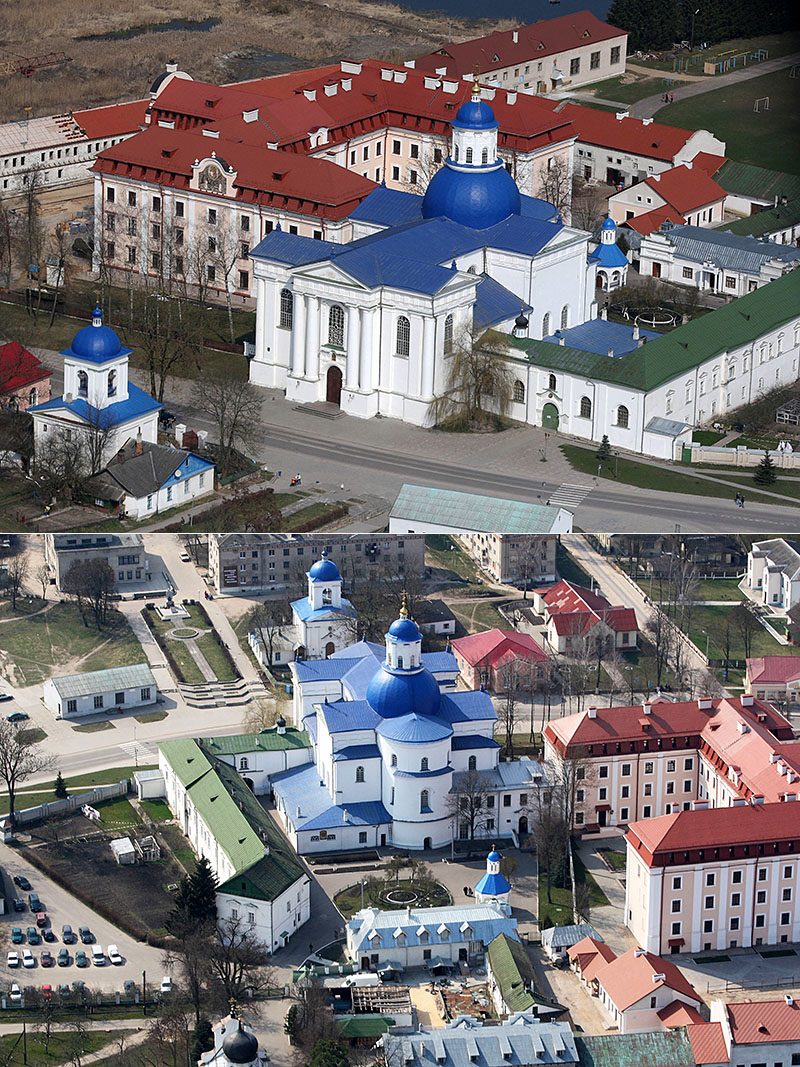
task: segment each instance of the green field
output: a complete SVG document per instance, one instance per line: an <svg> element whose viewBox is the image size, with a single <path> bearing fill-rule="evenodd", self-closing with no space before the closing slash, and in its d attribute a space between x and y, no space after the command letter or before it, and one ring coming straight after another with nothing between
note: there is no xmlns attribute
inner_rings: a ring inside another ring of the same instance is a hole
<svg viewBox="0 0 800 1067"><path fill-rule="evenodd" d="M800 109L798 105L799 81L789 77L789 68L730 85L667 105L655 114L655 121L689 129L708 129L726 143L726 154L731 159L794 174L800 173ZM753 107L756 99L769 96L769 110L756 114Z"/></svg>
<svg viewBox="0 0 800 1067"><path fill-rule="evenodd" d="M734 607L696 605L692 612L690 627L688 635L702 652L706 652L706 642L708 637L709 656L713 659L723 659L723 650L719 631L727 613ZM799 655L800 650L778 643L765 628L761 627L754 633L750 653L752 657L771 655ZM741 660L745 658L745 650L740 636L734 628L730 649L730 659Z"/></svg>
<svg viewBox="0 0 800 1067"><path fill-rule="evenodd" d="M624 76L617 76L586 87L581 87L581 93L591 93L599 98L627 104L634 103L647 97L662 93L666 90L662 77L649 77L633 74L628 74ZM685 82L676 81L673 85L669 87L673 91Z"/></svg>
<svg viewBox="0 0 800 1067"><path fill-rule="evenodd" d="M192 657L188 647L187 641L169 637L170 631L191 627L201 631L200 637L195 638L194 643L206 659L220 682L234 681L236 676L232 670L223 650L217 643L207 623L196 605L185 605L189 613L189 618L176 621L163 621L156 612L145 611L144 614L149 627L163 636L169 650L183 673L187 684L201 684L206 680Z"/></svg>
<svg viewBox="0 0 800 1067"><path fill-rule="evenodd" d="M692 588L692 599L698 602L707 601L726 601L737 602L744 599L744 595L739 587L739 579L699 579ZM657 577L640 576L637 580L637 584L648 597L655 600L659 600L659 583Z"/></svg>
<svg viewBox="0 0 800 1067"><path fill-rule="evenodd" d="M46 1053L44 1037L41 1033L32 1033L29 1029L25 1046L21 1034L5 1034L0 1037L0 1061L7 1067L21 1067L24 1063L31 1067L51 1067L66 1063L79 1063L81 1058L104 1048L124 1035L129 1035L132 1031L125 1030L89 1031L81 1035L74 1031L60 1030L51 1034Z"/></svg>
<svg viewBox="0 0 800 1067"><path fill-rule="evenodd" d="M800 51L800 35L793 33L782 33L749 38L743 38L715 43L709 48L701 53L696 46L694 55L701 58L701 62L692 66L688 72L693 75L702 73L704 61L716 59L724 54L761 49L768 49L768 59L774 59ZM672 73L674 64L671 59L656 59L650 60L630 58L629 62L639 67L645 67ZM703 40L702 24L698 18L695 37L696 45ZM680 53L685 56L691 53Z"/></svg>
<svg viewBox="0 0 800 1067"><path fill-rule="evenodd" d="M469 602L464 603L457 601L450 601L449 606L454 614L464 627L467 632L472 633L495 628L503 628L508 626L507 622L492 603L483 601Z"/></svg>

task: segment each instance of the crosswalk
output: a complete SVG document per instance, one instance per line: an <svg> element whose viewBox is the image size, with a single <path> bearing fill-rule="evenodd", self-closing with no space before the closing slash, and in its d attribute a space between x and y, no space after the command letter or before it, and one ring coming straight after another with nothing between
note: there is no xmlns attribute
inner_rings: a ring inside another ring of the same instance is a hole
<svg viewBox="0 0 800 1067"><path fill-rule="evenodd" d="M128 756L136 761L140 765L144 765L158 762L158 750L157 745L145 742L138 741L119 744L119 746Z"/></svg>
<svg viewBox="0 0 800 1067"><path fill-rule="evenodd" d="M551 506L559 506L572 510L579 506L592 489L593 485L583 485L571 483L562 483L549 498L549 502Z"/></svg>

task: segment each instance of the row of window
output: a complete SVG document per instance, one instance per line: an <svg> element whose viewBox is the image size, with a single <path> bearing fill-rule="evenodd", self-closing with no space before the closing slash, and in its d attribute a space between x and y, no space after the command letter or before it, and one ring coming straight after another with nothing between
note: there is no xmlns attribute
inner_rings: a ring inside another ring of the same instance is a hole
<svg viewBox="0 0 800 1067"><path fill-rule="evenodd" d="M620 765L620 777L630 777L632 773L632 763L623 761ZM646 759L643 763L643 771L645 775L655 774L655 761ZM666 773L672 773L676 771L677 761L673 757L666 761ZM598 765L598 778L609 778L609 765ZM694 757L685 757L683 763L683 771L693 771ZM577 776L580 780L586 777L586 767L579 767Z"/></svg>
<svg viewBox="0 0 800 1067"><path fill-rule="evenodd" d="M124 691L115 693L113 703L115 707L126 704L126 693ZM78 705L77 699L70 699L66 701L67 714L77 713ZM140 690L140 701L144 702L151 699L151 687L142 687ZM93 701L93 705L94 709L102 709L104 706L104 695L99 694L94 696Z"/></svg>

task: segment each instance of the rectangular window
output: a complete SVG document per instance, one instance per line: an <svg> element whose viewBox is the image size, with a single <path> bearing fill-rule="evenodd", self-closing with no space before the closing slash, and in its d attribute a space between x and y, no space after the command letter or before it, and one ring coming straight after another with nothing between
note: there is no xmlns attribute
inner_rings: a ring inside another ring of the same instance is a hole
<svg viewBox="0 0 800 1067"><path fill-rule="evenodd" d="M580 73L580 58L577 57L570 60L570 75L574 76Z"/></svg>
<svg viewBox="0 0 800 1067"><path fill-rule="evenodd" d="M115 258L115 244L112 242L107 242L105 247L106 249L106 258L110 260Z"/></svg>
<svg viewBox="0 0 800 1067"><path fill-rule="evenodd" d="M672 886L673 890L678 890L682 889L682 876L673 876Z"/></svg>
<svg viewBox="0 0 800 1067"><path fill-rule="evenodd" d="M666 769L668 773L674 772L676 768L676 761L673 759L668 759L667 762Z"/></svg>
<svg viewBox="0 0 800 1067"><path fill-rule="evenodd" d="M115 189L112 187L108 187L106 190L106 201L109 203L115 203Z"/></svg>
<svg viewBox="0 0 800 1067"><path fill-rule="evenodd" d="M791 912L782 912L780 919L780 925L785 926L790 925L791 921Z"/></svg>
<svg viewBox="0 0 800 1067"><path fill-rule="evenodd" d="M206 273L207 275L207 281L214 282L216 276L215 271L215 267L212 265L207 265Z"/></svg>
<svg viewBox="0 0 800 1067"><path fill-rule="evenodd" d="M115 228L116 216L112 213L108 213L106 216L106 230L109 232L114 232Z"/></svg>
<svg viewBox="0 0 800 1067"><path fill-rule="evenodd" d="M367 831L359 831L359 844L367 844Z"/></svg>
<svg viewBox="0 0 800 1067"><path fill-rule="evenodd" d="M740 927L740 921L739 917L732 917L730 920L730 931L738 931Z"/></svg>
<svg viewBox="0 0 800 1067"><path fill-rule="evenodd" d="M128 246L127 251L127 262L131 265L135 265L136 261L136 248L133 246Z"/></svg>
<svg viewBox="0 0 800 1067"><path fill-rule="evenodd" d="M674 793L675 789L675 785L674 781L670 781L666 783L666 792L668 795Z"/></svg>
<svg viewBox="0 0 800 1067"><path fill-rule="evenodd" d="M175 216L181 218L185 217L185 205L183 201L177 200L179 201L175 201Z"/></svg>
<svg viewBox="0 0 800 1067"><path fill-rule="evenodd" d="M706 877L706 886L711 887L715 886L716 883L715 878L715 872L707 872Z"/></svg>
<svg viewBox="0 0 800 1067"><path fill-rule="evenodd" d="M691 780L683 780L683 792L690 792L692 788L692 784Z"/></svg>
<svg viewBox="0 0 800 1067"><path fill-rule="evenodd" d="M135 207L137 202L136 195L136 191L128 191L128 196L127 198L128 202L128 206Z"/></svg>
<svg viewBox="0 0 800 1067"><path fill-rule="evenodd" d="M756 895L756 904L766 904L766 890L759 890Z"/></svg>
<svg viewBox="0 0 800 1067"><path fill-rule="evenodd" d="M77 710L77 699L67 699L67 713L75 713Z"/></svg>
<svg viewBox="0 0 800 1067"><path fill-rule="evenodd" d="M441 148L434 148L433 157L433 161L438 164L442 162L443 157Z"/></svg>
<svg viewBox="0 0 800 1067"><path fill-rule="evenodd" d="M675 899L671 901L671 910L672 914L681 912L682 905L682 901L679 899Z"/></svg>
<svg viewBox="0 0 800 1067"><path fill-rule="evenodd" d="M510 807L511 805L512 798L510 794L506 794L503 798L503 807Z"/></svg>
<svg viewBox="0 0 800 1067"><path fill-rule="evenodd" d="M601 787L598 791L598 799L601 801L606 801L608 792L607 787Z"/></svg>
<svg viewBox="0 0 800 1067"><path fill-rule="evenodd" d="M392 181L399 181L400 177L400 170L398 166L392 166Z"/></svg>
<svg viewBox="0 0 800 1067"><path fill-rule="evenodd" d="M652 783L645 783L643 791L644 795L648 797L652 795L652 790L653 788Z"/></svg>
<svg viewBox="0 0 800 1067"><path fill-rule="evenodd" d="M626 807L622 807L620 810L620 819L623 824L628 820L629 816L629 809Z"/></svg>
<svg viewBox="0 0 800 1067"><path fill-rule="evenodd" d="M620 60L620 46L613 46L610 51L610 62L612 65L618 63Z"/></svg>
<svg viewBox="0 0 800 1067"><path fill-rule="evenodd" d="M600 51L595 51L590 54L590 69L594 70L599 68L600 64Z"/></svg>
<svg viewBox="0 0 800 1067"><path fill-rule="evenodd" d="M99 709L103 708L104 704L104 699L103 695L95 695L93 699L93 705L95 709Z"/></svg>
<svg viewBox="0 0 800 1067"><path fill-rule="evenodd" d="M763 928L765 925L765 914L760 914L755 916L755 928Z"/></svg>
<svg viewBox="0 0 800 1067"><path fill-rule="evenodd" d="M585 797L585 791L582 789L576 789L576 802L580 803L584 801Z"/></svg>
<svg viewBox="0 0 800 1067"><path fill-rule="evenodd" d="M152 223L152 236L154 240L160 240L161 236L161 225L158 223Z"/></svg>
<svg viewBox="0 0 800 1067"><path fill-rule="evenodd" d="M703 933L713 933L713 920L708 919L703 921Z"/></svg>
<svg viewBox="0 0 800 1067"><path fill-rule="evenodd" d="M786 902L790 902L792 898L792 889L789 887L782 889L782 901Z"/></svg>
<svg viewBox="0 0 800 1067"><path fill-rule="evenodd" d="M401 154L401 144L400 140L394 139L392 142L392 150L393 154Z"/></svg>
<svg viewBox="0 0 800 1067"><path fill-rule="evenodd" d="M249 288L249 271L239 271L238 288L245 290Z"/></svg>
<svg viewBox="0 0 800 1067"><path fill-rule="evenodd" d="M161 211L161 196L152 196L152 211L156 213Z"/></svg>
<svg viewBox="0 0 800 1067"><path fill-rule="evenodd" d="M146 701L151 699L151 687L142 687L140 690L140 700Z"/></svg>
<svg viewBox="0 0 800 1067"><path fill-rule="evenodd" d="M599 768L599 776L601 779L609 777L609 769L608 765L601 765Z"/></svg>
<svg viewBox="0 0 800 1067"><path fill-rule="evenodd" d="M627 777L631 775L631 763L623 763L621 766L621 776Z"/></svg>
<svg viewBox="0 0 800 1067"><path fill-rule="evenodd" d="M182 256L176 256L174 260L174 267L175 271L178 275L182 275L184 272L184 261Z"/></svg>
<svg viewBox="0 0 800 1067"><path fill-rule="evenodd" d="M128 235L135 236L137 232L137 222L136 218L129 218L127 221L127 231Z"/></svg>
<svg viewBox="0 0 800 1067"><path fill-rule="evenodd" d="M151 266L154 271L160 271L161 267L161 255L157 252L153 252L151 255Z"/></svg>
<svg viewBox="0 0 800 1067"><path fill-rule="evenodd" d="M736 289L736 280L735 276L731 276L725 275L725 288L732 289Z"/></svg>
<svg viewBox="0 0 800 1067"><path fill-rule="evenodd" d="M732 884L742 884L742 875L743 873L741 869L732 871L732 876L731 878Z"/></svg>
<svg viewBox="0 0 800 1067"><path fill-rule="evenodd" d="M783 868L783 878L791 878L793 869L792 866L788 865Z"/></svg>
<svg viewBox="0 0 800 1067"><path fill-rule="evenodd" d="M709 895L705 897L705 903L704 905L706 909L714 908L715 904L715 896Z"/></svg>
<svg viewBox="0 0 800 1067"><path fill-rule="evenodd" d="M684 771L689 771L693 770L693 757L689 757L684 760Z"/></svg>
<svg viewBox="0 0 800 1067"><path fill-rule="evenodd" d="M738 892L731 894L731 907L739 907L741 904L741 894Z"/></svg>
<svg viewBox="0 0 800 1067"><path fill-rule="evenodd" d="M643 818L650 818L652 811L651 805L644 805L642 810L642 814Z"/></svg>
<svg viewBox="0 0 800 1067"><path fill-rule="evenodd" d="M691 280L693 276L693 271L691 267L684 266L682 269L682 278Z"/></svg>
<svg viewBox="0 0 800 1067"><path fill-rule="evenodd" d="M644 774L654 774L654 761L646 761L644 765Z"/></svg>
<svg viewBox="0 0 800 1067"><path fill-rule="evenodd" d="M630 786L624 784L621 788L621 799L628 799L630 795Z"/></svg>

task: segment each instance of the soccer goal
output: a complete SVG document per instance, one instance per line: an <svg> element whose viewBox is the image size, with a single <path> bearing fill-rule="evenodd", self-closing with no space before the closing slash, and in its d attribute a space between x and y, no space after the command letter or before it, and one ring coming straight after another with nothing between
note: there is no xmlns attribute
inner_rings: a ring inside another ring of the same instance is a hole
<svg viewBox="0 0 800 1067"><path fill-rule="evenodd" d="M769 99L771 99L767 96L762 98L757 98L754 103L754 112L758 113L761 111L765 111L769 110Z"/></svg>

